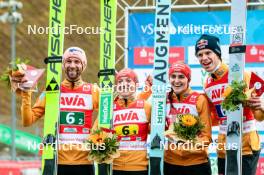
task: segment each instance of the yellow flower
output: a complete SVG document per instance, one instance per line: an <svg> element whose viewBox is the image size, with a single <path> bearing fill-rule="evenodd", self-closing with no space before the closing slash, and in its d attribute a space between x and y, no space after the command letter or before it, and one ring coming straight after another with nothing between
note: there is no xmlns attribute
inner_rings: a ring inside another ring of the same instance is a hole
<svg viewBox="0 0 264 175"><path fill-rule="evenodd" d="M107 138L107 134L106 133L102 131L103 132L95 133L90 135L89 140L91 140L92 143L96 144L100 144L104 142L105 138Z"/></svg>
<svg viewBox="0 0 264 175"><path fill-rule="evenodd" d="M183 125L188 127L193 126L197 123L197 121L196 119L193 115L189 114L185 114L187 115L183 115L182 119L181 117L182 123Z"/></svg>
<svg viewBox="0 0 264 175"><path fill-rule="evenodd" d="M230 95L232 91L232 87L228 86L224 91L222 94L223 97L225 98Z"/></svg>
<svg viewBox="0 0 264 175"><path fill-rule="evenodd" d="M249 100L251 98L252 94L255 90L255 87L254 87L250 89L245 92L246 98L246 100Z"/></svg>

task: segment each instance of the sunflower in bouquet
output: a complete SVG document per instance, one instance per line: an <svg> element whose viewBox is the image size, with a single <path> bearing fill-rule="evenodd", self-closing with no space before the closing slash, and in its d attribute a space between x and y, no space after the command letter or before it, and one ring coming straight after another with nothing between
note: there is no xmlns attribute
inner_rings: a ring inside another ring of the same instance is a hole
<svg viewBox="0 0 264 175"><path fill-rule="evenodd" d="M177 119L176 122L173 123L173 131L177 136L180 139L187 141L187 140L196 142L196 137L204 126L201 121L199 117L191 114L179 114L181 115L177 115Z"/></svg>
<svg viewBox="0 0 264 175"><path fill-rule="evenodd" d="M248 90L246 90L247 86L245 82L243 81L232 81L231 85L226 88L222 94L222 96L224 99L222 103L222 108L227 111L234 111L238 109L240 104L245 104L247 100L251 97L253 92L255 91L255 87L252 88Z"/></svg>
<svg viewBox="0 0 264 175"><path fill-rule="evenodd" d="M113 131L106 129L97 129L91 133L86 143L88 143L90 150L88 157L89 160L94 161L98 163L105 163L109 164L112 163L114 158L118 158L120 155L119 150L118 152L119 144L116 134L113 133Z"/></svg>

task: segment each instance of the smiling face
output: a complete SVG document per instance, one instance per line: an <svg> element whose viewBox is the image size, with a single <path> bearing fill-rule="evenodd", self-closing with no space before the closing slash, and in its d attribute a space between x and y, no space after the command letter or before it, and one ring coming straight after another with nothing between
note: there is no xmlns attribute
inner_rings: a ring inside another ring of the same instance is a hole
<svg viewBox="0 0 264 175"><path fill-rule="evenodd" d="M81 60L77 58L73 57L71 57L67 58L64 62L64 68L66 76L66 78L70 81L75 81L79 79L80 78L83 67Z"/></svg>
<svg viewBox="0 0 264 175"><path fill-rule="evenodd" d="M188 85L189 83L188 79L183 73L179 72L175 72L171 74L169 78L170 83L173 90L176 95L177 93L177 95L182 93L183 92L188 89Z"/></svg>
<svg viewBox="0 0 264 175"><path fill-rule="evenodd" d="M212 73L221 62L218 56L218 55L215 54L212 50L208 49L203 49L197 52L197 57L199 61L199 62L204 69L208 72Z"/></svg>
<svg viewBox="0 0 264 175"><path fill-rule="evenodd" d="M123 76L125 77L120 77L117 81L117 91L118 95L119 95L124 98L128 98L134 95L136 91L136 83L129 77Z"/></svg>

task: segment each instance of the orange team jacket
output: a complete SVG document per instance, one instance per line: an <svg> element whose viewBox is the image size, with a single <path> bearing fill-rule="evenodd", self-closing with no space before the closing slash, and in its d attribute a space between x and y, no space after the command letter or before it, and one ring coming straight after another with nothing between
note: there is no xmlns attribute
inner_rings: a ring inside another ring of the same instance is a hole
<svg viewBox="0 0 264 175"><path fill-rule="evenodd" d="M147 102L143 100L135 100L129 99L126 101L123 99L116 97L114 101L113 116L113 127L118 137L120 145L119 148L120 154L119 158L114 159L113 166L113 170L128 171L142 171L147 170L148 161L147 156L147 136L149 132L149 127L151 115L151 105ZM96 129L98 126L98 120L96 120L92 129ZM126 130L126 132L123 131Z"/></svg>
<svg viewBox="0 0 264 175"><path fill-rule="evenodd" d="M193 147L188 148L182 147L176 147L172 144L169 143L168 148L166 148L164 160L168 163L176 165L185 166L201 164L207 162L208 162L208 146L211 142L211 123L210 112L207 99L204 95L194 92L189 88L187 91L180 95L179 100L174 93L172 99L172 103L176 108L177 110L175 114L182 113L187 109L195 115L200 117L201 121L205 127L201 131L201 133L197 137L196 145L197 144L203 145L197 149ZM151 92L147 91L142 91L138 96L139 99L146 99L150 96ZM170 119L173 115L170 111L171 107L167 105L167 114L166 120ZM193 94L198 94L192 102L191 98ZM180 109L182 107L185 109Z"/></svg>
<svg viewBox="0 0 264 175"><path fill-rule="evenodd" d="M58 163L61 164L70 165L93 164L87 159L88 153L83 145L83 141L86 140L89 135L90 131L92 127L92 115L93 111L98 109L99 90L97 86L83 82L82 79L74 83L74 88L71 82L64 80L61 85L60 116L59 139ZM22 104L21 109L22 121L24 126L29 126L42 117L45 113L45 106L46 102L45 93L44 91L37 100L35 104L31 108L31 92L21 92L22 100ZM65 118L69 113L72 115L78 115L78 121L72 124L73 121L67 122L67 119Z"/></svg>
<svg viewBox="0 0 264 175"><path fill-rule="evenodd" d="M214 124L219 124L218 147L217 151L218 153L218 157L225 158L225 154L226 132L226 116L224 112L221 107L221 103L223 100L222 93L218 93L223 91L227 87L228 83L228 66L225 64L221 64L219 69L211 76L207 78L204 89L210 104L211 112L211 116ZM243 139L242 144L243 146L242 151L243 155L250 155L254 151L260 150L260 141L259 136L256 129L255 118L257 121L261 121L264 119L264 115L263 111L259 110L252 110L248 107L244 107L243 128ZM244 81L249 85L251 74L245 71L244 76Z"/></svg>

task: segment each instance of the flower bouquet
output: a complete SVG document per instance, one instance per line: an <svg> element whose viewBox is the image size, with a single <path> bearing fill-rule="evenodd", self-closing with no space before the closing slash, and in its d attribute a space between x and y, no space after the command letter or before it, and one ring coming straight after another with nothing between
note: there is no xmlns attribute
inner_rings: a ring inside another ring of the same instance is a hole
<svg viewBox="0 0 264 175"><path fill-rule="evenodd" d="M252 88L246 91L245 90L247 86L245 82L243 81L237 82L239 81L233 81L230 86L227 87L222 94L222 96L224 99L222 103L222 108L227 111L234 111L238 109L240 104L244 104L245 106L246 101L250 98L252 94L255 90L255 87Z"/></svg>
<svg viewBox="0 0 264 175"><path fill-rule="evenodd" d="M179 114L181 115L177 115L177 118L175 122L171 126L169 130L165 132L165 135L169 135L172 136L173 140L180 140L184 142L188 142L187 141L191 142L195 142L196 140L197 135L204 127L199 117L189 114Z"/></svg>
<svg viewBox="0 0 264 175"><path fill-rule="evenodd" d="M99 129L94 131L90 134L90 135L87 141L87 142L89 145L90 151L88 157L88 159L97 163L102 164L100 163L110 164L112 163L114 158L116 158L120 156L120 154L118 150L119 146L119 141L118 143L117 137L112 130L106 129Z"/></svg>
<svg viewBox="0 0 264 175"><path fill-rule="evenodd" d="M30 66L26 64L30 61L26 60L23 60L19 58L18 57L15 61L11 62L4 72L0 77L0 80L6 83L9 88L14 92L16 92L17 89L23 90L27 90L32 89L35 87L37 82L44 72L44 69L37 69L31 66ZM19 78L22 83L17 83L14 81L12 81L12 77L19 77Z"/></svg>
<svg viewBox="0 0 264 175"><path fill-rule="evenodd" d="M23 61L19 58L15 59L17 60L11 62L4 72L0 77L0 80L6 82L6 85L7 83L8 87L11 87L11 76L19 76L19 75L23 76L25 72L24 69L25 71L26 63L30 62L27 60Z"/></svg>
<svg viewBox="0 0 264 175"><path fill-rule="evenodd" d="M120 155L119 150L118 152L119 145L116 134L114 134L114 131L109 129L102 128L92 132L88 139L86 143L88 143L90 150L88 157L89 160L93 161L98 164L98 169L95 170L97 175L112 175L112 164L114 159L119 157Z"/></svg>

